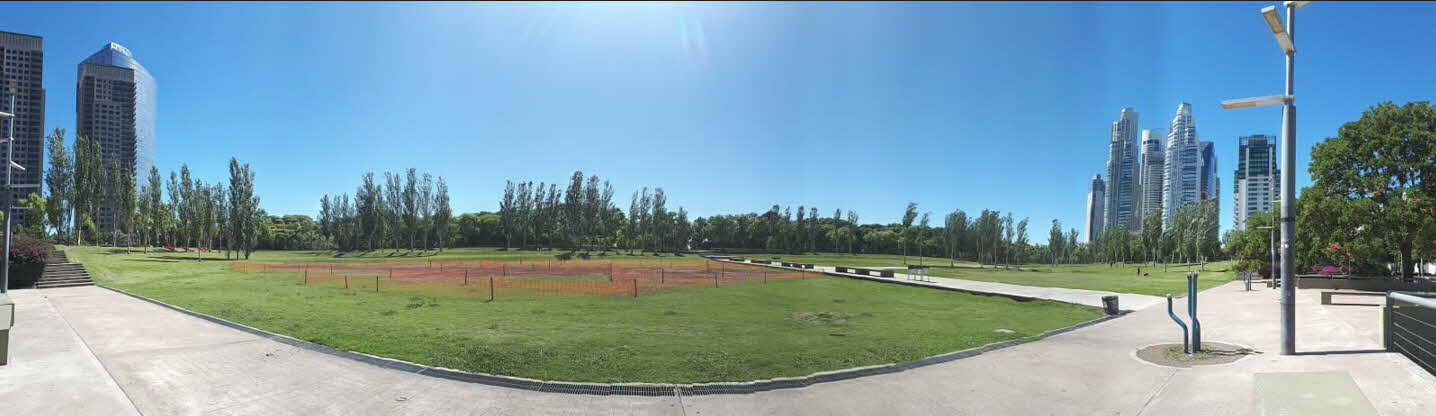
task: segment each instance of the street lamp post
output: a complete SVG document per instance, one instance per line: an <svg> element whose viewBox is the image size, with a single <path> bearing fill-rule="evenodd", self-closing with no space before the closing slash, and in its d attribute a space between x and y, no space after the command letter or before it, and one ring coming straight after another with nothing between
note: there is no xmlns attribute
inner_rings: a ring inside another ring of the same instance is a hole
<svg viewBox="0 0 1436 416"><path fill-rule="evenodd" d="M1282 104L1282 139L1281 152L1283 167L1280 197L1281 205L1281 246L1280 257L1281 293L1280 297L1281 355L1295 355L1294 329L1295 325L1295 285L1293 247L1294 233L1294 210L1295 120L1296 112L1294 104L1294 59L1296 52L1294 44L1294 18L1295 10L1310 3L1310 1L1287 1L1282 4L1288 13L1284 26L1274 5L1261 9L1261 14L1285 56L1285 82L1283 95L1223 101L1221 105L1225 109L1245 108L1277 104Z"/></svg>
<svg viewBox="0 0 1436 416"><path fill-rule="evenodd" d="M11 166L15 164L11 158L14 138L14 130L16 106L16 86L12 80L7 87L10 98L9 113L0 112L0 117L9 118L8 134L4 140L7 146L6 159L6 174L5 203L7 207L4 213L5 221L5 236L3 269L0 269L0 293L8 292L9 281L8 276L11 239L11 213L8 208L10 200L11 189Z"/></svg>

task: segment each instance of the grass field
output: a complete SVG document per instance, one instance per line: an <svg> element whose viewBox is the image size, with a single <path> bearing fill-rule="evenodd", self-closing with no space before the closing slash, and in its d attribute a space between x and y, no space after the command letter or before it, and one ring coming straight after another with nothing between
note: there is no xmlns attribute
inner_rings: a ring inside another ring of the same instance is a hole
<svg viewBox="0 0 1436 416"><path fill-rule="evenodd" d="M921 259L923 264L937 266L929 271L932 276L1043 287L1058 287L1163 296L1168 293L1180 295L1186 292L1185 271L1201 269L1196 265L1168 265L1168 272L1162 272L1161 266L1088 264L1072 265L1026 264L1012 268L979 267L976 263L957 261L954 268L947 268L949 260L929 257ZM783 260L827 266L866 267L905 267L902 255L817 253L800 255L780 254L749 255L745 258L767 258L779 255ZM1230 281L1235 278L1235 273L1230 271L1231 261L1206 264L1206 270L1199 273L1199 289L1210 288ZM906 264L919 265L918 257L909 256ZM1137 276L1139 266L1146 276Z"/></svg>
<svg viewBox="0 0 1436 416"><path fill-rule="evenodd" d="M799 255L766 253L760 254L732 255L748 259L769 259L776 256L787 262L810 263L825 266L865 267L903 267L909 264L918 265L918 264L946 266L950 263L949 259L929 257L907 256L905 264L903 255L871 254L812 253ZM965 261L956 261L955 265L977 267L976 263Z"/></svg>
<svg viewBox="0 0 1436 416"><path fill-rule="evenodd" d="M1023 265L1024 270L993 268L979 269L965 268L945 269L935 268L930 270L930 275L970 280L1006 283L1030 286L1070 288L1162 296L1169 293L1178 296L1185 294L1187 285L1185 275L1189 267L1170 265L1167 272L1162 272L1162 265L1124 265L1108 266L1104 264L1087 264L1083 265ZM1237 274L1229 270L1232 262L1207 263L1206 270L1199 272L1198 289L1206 289L1232 281ZM1190 270L1200 270L1200 266L1192 265ZM1137 275L1138 266L1144 275Z"/></svg>
<svg viewBox="0 0 1436 416"><path fill-rule="evenodd" d="M1021 303L1006 299L828 277L719 288L684 289L635 298L579 295L493 301L346 290L339 288L301 285L291 277L279 278L234 271L217 255L206 255L207 261L193 261L193 253L117 254L108 249L71 248L70 257L82 262L98 283L202 313L329 346L429 365L549 380L601 382L693 382L736 381L804 375L820 371L918 359L926 356L1034 334L1101 317L1096 308L1044 301ZM251 261L376 261L333 257L333 253L259 252ZM469 249L448 251L438 258L499 260L509 256L549 257L538 253Z"/></svg>

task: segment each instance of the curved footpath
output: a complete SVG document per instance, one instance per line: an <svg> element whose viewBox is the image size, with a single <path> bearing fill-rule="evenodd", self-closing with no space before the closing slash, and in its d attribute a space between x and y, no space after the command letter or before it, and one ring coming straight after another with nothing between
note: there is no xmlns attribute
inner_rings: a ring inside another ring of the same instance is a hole
<svg viewBox="0 0 1436 416"><path fill-rule="evenodd" d="M942 277L925 276L918 280L906 274L894 272L894 277L886 278L848 273L838 273L833 266L815 266L814 270L830 275L875 281L961 291L971 293L1012 296L1022 298L1043 299L1102 308L1101 297L1111 295L1118 296L1119 309L1128 311L1141 310L1156 304L1165 304L1165 298L1147 295L1052 287L1040 287L991 282L976 281ZM802 270L795 268L770 265L767 267L795 270ZM716 260L730 263L745 264L752 264L723 260Z"/></svg>
<svg viewBox="0 0 1436 416"><path fill-rule="evenodd" d="M1044 339L972 357L900 372L750 394L642 397L548 393L476 384L428 376L316 352L210 322L107 289L90 287L11 291L21 313L12 336L11 365L0 367L0 405L24 414L243 414L290 415L343 414L636 414L697 415L800 414L992 414L1243 415L1284 409L1290 414L1313 414L1302 409L1352 414L1418 415L1436 407L1436 379L1402 356L1380 351L1381 307L1318 304L1319 291L1299 291L1298 340L1303 356L1276 355L1276 290L1244 291L1238 282L1201 292L1202 324L1206 340L1249 346L1260 352L1229 365L1180 369L1155 366L1133 358L1134 349L1179 340L1164 308L1143 308L1124 317ZM1347 384L1324 384L1298 393L1312 398L1279 402L1277 393L1256 395L1268 373L1318 372ZM39 348L34 343L41 339L66 348Z"/></svg>

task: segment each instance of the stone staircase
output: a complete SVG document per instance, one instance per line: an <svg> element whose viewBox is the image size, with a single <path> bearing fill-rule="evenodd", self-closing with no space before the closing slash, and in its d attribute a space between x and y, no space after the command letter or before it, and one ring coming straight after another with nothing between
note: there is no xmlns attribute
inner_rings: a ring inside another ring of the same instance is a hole
<svg viewBox="0 0 1436 416"><path fill-rule="evenodd" d="M36 289L93 285L92 281L80 263L69 263L64 252L56 250L51 253L44 272L35 284Z"/></svg>

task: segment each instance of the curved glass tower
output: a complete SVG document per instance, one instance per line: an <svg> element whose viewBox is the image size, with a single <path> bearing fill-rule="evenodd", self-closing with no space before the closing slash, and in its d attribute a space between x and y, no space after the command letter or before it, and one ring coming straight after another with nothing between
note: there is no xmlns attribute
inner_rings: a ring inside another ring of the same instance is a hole
<svg viewBox="0 0 1436 416"><path fill-rule="evenodd" d="M154 79L142 65L134 59L130 51L119 44L109 43L83 61L78 66L76 96L76 118L77 134L99 142L106 163L119 163L134 170L137 184L155 163L156 109L157 86ZM96 223L102 232L114 231L110 207L102 203Z"/></svg>

